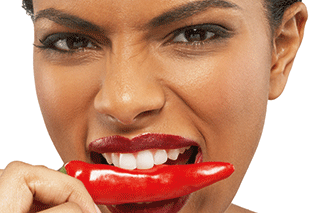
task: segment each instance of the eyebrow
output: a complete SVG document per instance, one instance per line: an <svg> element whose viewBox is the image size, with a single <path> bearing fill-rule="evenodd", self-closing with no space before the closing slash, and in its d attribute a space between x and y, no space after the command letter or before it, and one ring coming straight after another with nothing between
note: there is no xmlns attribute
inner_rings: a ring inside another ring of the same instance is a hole
<svg viewBox="0 0 320 213"><path fill-rule="evenodd" d="M235 4L225 0L205 0L201 1L197 1L188 3L173 9L159 16L152 19L145 27L145 28L150 27L158 27L164 25L168 25L174 22L181 21L179 20L185 19L201 12L203 12L209 9L210 8L225 8L238 10L236 9L242 9L237 5Z"/></svg>
<svg viewBox="0 0 320 213"><path fill-rule="evenodd" d="M89 31L102 32L103 30L98 26L94 24L80 18L76 16L57 10L53 8L49 8L49 9L42 10L37 13L34 17L34 22L38 21L40 19L45 18L55 22L58 24L74 29L84 30L85 31Z"/></svg>
<svg viewBox="0 0 320 213"><path fill-rule="evenodd" d="M202 0L188 3L177 7L170 10L154 18L142 27L138 27L141 29L156 28L164 25L168 25L175 22L185 19L199 13L207 10L210 8L221 8L242 9L237 5L225 0ZM33 18L34 22L38 21L40 19L45 18L55 22L58 24L63 25L72 29L75 29L87 31L103 32L104 30L97 25L96 25L78 17L52 8L39 11Z"/></svg>

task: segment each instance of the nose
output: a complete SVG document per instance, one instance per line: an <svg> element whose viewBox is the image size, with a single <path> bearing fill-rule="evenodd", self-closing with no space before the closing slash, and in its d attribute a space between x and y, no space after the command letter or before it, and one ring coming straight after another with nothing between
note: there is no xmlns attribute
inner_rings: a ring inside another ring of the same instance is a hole
<svg viewBox="0 0 320 213"><path fill-rule="evenodd" d="M107 66L103 82L100 89L95 98L94 103L95 109L109 121L120 123L124 125L130 125L146 117L150 117L160 112L165 103L165 96L160 82L154 77L153 72L156 72L152 67L151 63L147 63L145 59L141 64L138 59L134 60L135 59L126 60L120 57L113 59Z"/></svg>

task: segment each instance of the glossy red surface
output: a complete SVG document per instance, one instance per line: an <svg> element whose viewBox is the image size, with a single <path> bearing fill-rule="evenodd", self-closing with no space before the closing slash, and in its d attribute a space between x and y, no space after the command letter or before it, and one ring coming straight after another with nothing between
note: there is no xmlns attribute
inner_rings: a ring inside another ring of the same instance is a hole
<svg viewBox="0 0 320 213"><path fill-rule="evenodd" d="M159 165L147 170L127 170L112 166L101 164L90 164L80 161L71 161L64 166L68 175L72 176L82 181L96 203L107 205L143 202L149 202L166 200L184 196L228 177L233 173L234 169L232 164L220 162L205 162L196 164L184 165Z"/></svg>

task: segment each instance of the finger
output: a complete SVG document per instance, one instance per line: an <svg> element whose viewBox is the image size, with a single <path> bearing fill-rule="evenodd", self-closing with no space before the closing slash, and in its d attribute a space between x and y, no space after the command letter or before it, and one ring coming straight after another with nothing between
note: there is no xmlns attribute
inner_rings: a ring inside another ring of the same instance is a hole
<svg viewBox="0 0 320 213"><path fill-rule="evenodd" d="M53 206L48 204L44 204L36 200L34 200L31 208L29 211L29 213L34 213L42 211L53 207Z"/></svg>
<svg viewBox="0 0 320 213"><path fill-rule="evenodd" d="M0 177L2 175L3 171L4 170L0 169Z"/></svg>
<svg viewBox="0 0 320 213"><path fill-rule="evenodd" d="M75 203L69 202L67 203L65 203L58 206L56 206L52 208L39 212L40 213L83 213L83 212L80 206Z"/></svg>
<svg viewBox="0 0 320 213"><path fill-rule="evenodd" d="M78 205L84 213L89 213L96 212L93 200L82 183L78 180L62 173L40 166L33 166L20 162L14 162L9 164L3 173L0 179L0 209L4 212L28 212L31 207L34 198L44 204L56 205L60 205L67 202L72 202Z"/></svg>

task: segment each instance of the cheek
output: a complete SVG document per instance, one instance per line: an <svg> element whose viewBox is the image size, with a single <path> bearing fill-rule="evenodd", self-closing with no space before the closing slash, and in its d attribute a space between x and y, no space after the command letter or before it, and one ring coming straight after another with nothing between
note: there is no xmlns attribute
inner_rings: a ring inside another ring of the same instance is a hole
<svg viewBox="0 0 320 213"><path fill-rule="evenodd" d="M85 156L72 156L75 155L84 155L85 136L86 132L89 112L88 110L93 103L93 98L99 89L99 77L94 75L94 72L88 72L88 70L95 70L96 65L92 64L89 66L78 66L73 67L59 66L55 64L46 63L36 52L34 55L34 68L36 88L40 106L44 119L46 125L51 138L59 153L63 160L67 158L82 158Z"/></svg>
<svg viewBox="0 0 320 213"><path fill-rule="evenodd" d="M264 109L266 105L268 97L268 87L269 83L268 72L268 64L263 59L266 57L255 55L250 56L250 52L246 54L233 55L233 56L221 61L214 69L220 70L218 76L214 76L215 80L214 83L207 81L205 91L212 91L210 94L210 101L205 104L204 112L210 113L210 117L214 118L214 123L217 122L220 124L242 123L248 121L252 121L256 119L260 120L262 118L257 114L264 113ZM215 125L218 127L225 128L220 125Z"/></svg>
<svg viewBox="0 0 320 213"><path fill-rule="evenodd" d="M264 122L268 97L269 85L270 55L270 50L266 42L248 41L250 42L238 42L237 45L232 45L223 52L207 58L198 59L198 61L186 61L183 63L170 65L177 68L174 72L178 73L172 81L174 89L189 107L199 131L204 135L205 141L207 160L225 160L229 162L241 162L243 159L242 165L247 166L253 155L261 134Z"/></svg>
<svg viewBox="0 0 320 213"><path fill-rule="evenodd" d="M209 58L204 58L198 61L186 62L179 64L171 64L171 67L175 67L176 77L171 79L171 85L181 99L181 103L188 106L189 111L183 113L189 116L193 123L201 134L204 140L202 145L204 161L223 161L232 163L236 169L235 173L225 181L216 184L204 190L195 203L200 203L201 199L212 202L212 206L218 205L226 202L226 196L233 197L237 190L245 174L257 147L262 131L264 123L269 90L270 50L266 41L259 47L247 43L232 47L224 54L218 54Z"/></svg>

